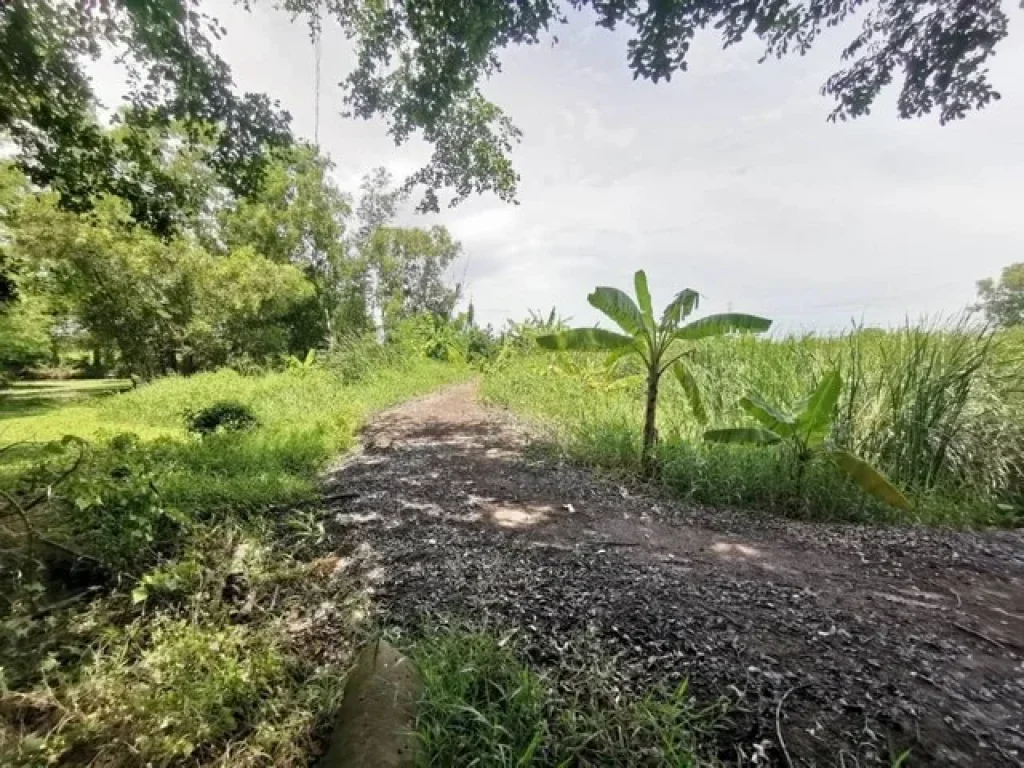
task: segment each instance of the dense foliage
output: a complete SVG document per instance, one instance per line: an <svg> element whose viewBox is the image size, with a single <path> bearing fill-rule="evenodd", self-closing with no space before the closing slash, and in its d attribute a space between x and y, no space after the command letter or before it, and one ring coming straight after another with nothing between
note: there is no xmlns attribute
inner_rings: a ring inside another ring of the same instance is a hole
<svg viewBox="0 0 1024 768"><path fill-rule="evenodd" d="M770 57L805 53L827 29L849 22L860 28L842 52L843 65L822 88L838 102L832 118L847 119L867 114L885 88L897 83L899 116L914 117L937 112L941 121L956 120L1000 97L988 78L987 63L1009 31L1001 0L967 2L886 0L870 5L863 0L751 3L744 0L642 3L637 0L533 0L511 4L494 0L472 3L424 1L322 3L317 0L272 0L272 4L306 19L315 34L330 18L355 44L357 65L343 80L347 101L355 117L384 117L397 144L419 133L434 150L429 163L406 180L407 188L425 187L420 208L437 209L441 189L452 190L455 202L486 190L510 201L519 179L508 155L521 134L507 115L482 94L483 81L500 69L502 50L512 46L558 41L558 27L580 19L607 29L629 29L625 63L636 77L658 82L688 69L691 44L698 32L715 29L725 47L755 37ZM220 181L236 194L247 195L259 186L271 152L290 144L289 116L263 95L236 93L227 64L214 53L214 41L227 31L184 0L121 0L68 4L48 0L14 0L0 7L0 132L10 134L19 147L22 165L36 183L59 190L63 203L81 211L99 194L114 194L131 201L135 218L161 235L174 231L174 215L164 205L187 191L176 179L152 170L143 134L152 128L161 133L176 121L187 125L191 135L213 128L212 141L202 153ZM129 95L123 123L132 129L132 139L115 143L98 128L93 116L95 102L83 65L106 48L119 51L128 70ZM150 183L161 193L150 197Z"/></svg>
<svg viewBox="0 0 1024 768"><path fill-rule="evenodd" d="M99 195L117 195L128 202L135 220L162 238L178 232L177 209L189 196L192 181L166 169L154 149L178 126L183 126L189 138L199 139L191 149L218 180L236 195L246 196L259 187L272 153L291 144L290 117L263 94L237 94L227 64L213 52L213 40L222 33L219 24L180 0L163 0L68 3L51 0L14 0L0 6L0 134L14 141L21 167L36 185L55 190L63 208L78 212L88 210ZM126 70L129 95L119 119L122 130L110 134L96 120L97 102L84 66L105 51L115 51Z"/></svg>
<svg viewBox="0 0 1024 768"><path fill-rule="evenodd" d="M340 337L364 334L379 322L387 332L403 319L427 312L446 320L453 315L459 288L448 285L446 274L461 249L444 228L402 228L391 225L395 210L373 210L364 220L354 216L349 199L330 180L330 163L310 147L294 146L275 154L257 191L238 198L208 175L206 167L176 153L173 141L167 148L167 166L196 182L189 204L179 208L179 234L161 238L136 220L128 201L108 194L95 199L87 213L66 210L57 191L34 188L13 165L0 165L0 246L18 295L0 308L0 320L11 330L0 350L0 364L14 371L45 361L59 362L62 351L89 351L93 373L114 369L148 378L166 371L189 372L227 365L266 364L316 348L331 348ZM374 173L364 187L360 211L369 209L374 199L396 195L386 174Z"/></svg>
<svg viewBox="0 0 1024 768"><path fill-rule="evenodd" d="M1024 504L1024 404L1020 391L1022 339L1018 333L998 333L962 324L951 327L908 327L897 331L861 330L833 338L728 338L699 342L691 368L704 394L707 426L695 417L688 395L680 385L662 390L658 421L658 482L678 495L702 503L774 511L817 519L908 521L960 525L1019 524ZM484 393L490 400L530 415L551 429L552 440L572 457L587 464L623 471L638 470L646 389L640 369L609 368L605 355L591 352L537 352L500 357L486 375ZM912 511L899 511L871 499L827 462L810 463L802 476L794 452L777 447L761 448L703 443L705 428L761 427L739 404L753 391L785 413L798 409L802 399L832 370L839 371L844 382L827 436L829 446L868 460L908 495Z"/></svg>
<svg viewBox="0 0 1024 768"><path fill-rule="evenodd" d="M437 208L439 189L452 188L456 202L479 190L493 191L505 200L514 196L518 179L508 154L520 134L507 115L481 93L484 80L500 70L504 48L557 41L560 26L577 21L608 29L627 28L626 63L634 76L658 83L688 69L691 44L699 31L715 31L725 47L753 37L763 43L766 57L805 53L827 29L848 22L859 29L842 52L842 68L829 78L822 89L838 101L832 119L854 118L868 113L885 87L898 84L898 115L907 119L936 112L942 122L958 119L1000 97L989 81L986 64L1007 32L1007 17L999 0L968 2L883 0L869 5L864 0L752 3L742 0L670 0L654 3L637 0L529 0L520 3L405 0L390 3L354 2L322 5L316 0L278 0L285 9L306 14L317 28L328 13L356 43L357 66L343 81L347 100L355 116L384 118L395 141L401 144L418 131L434 150L429 164L408 181L428 188L421 207Z"/></svg>

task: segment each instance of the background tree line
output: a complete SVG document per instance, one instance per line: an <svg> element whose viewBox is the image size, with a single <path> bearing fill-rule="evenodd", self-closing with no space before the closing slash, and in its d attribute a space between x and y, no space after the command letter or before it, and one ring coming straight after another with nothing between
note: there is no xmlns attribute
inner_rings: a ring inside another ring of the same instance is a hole
<svg viewBox="0 0 1024 768"><path fill-rule="evenodd" d="M59 189L35 184L12 162L0 168L0 246L9 286L0 321L0 361L9 369L60 359L61 349L87 348L91 366L150 377L165 372L189 372L230 364L261 363L314 348L330 348L340 336L364 334L379 327L388 333L402 318L425 312L448 318L454 310L459 288L446 284L445 272L460 253L460 246L443 227L407 228L393 224L402 197L385 171L377 170L365 178L357 204L330 179L331 163L312 147L298 142L271 150L259 183L242 195L229 188L209 162L210 139L188 135L182 128L163 131L121 125L107 131L111 142L147 144L146 163L120 162L117 173L160 203L159 223L141 213L136 201L106 190L89 197L85 206L70 205Z"/></svg>

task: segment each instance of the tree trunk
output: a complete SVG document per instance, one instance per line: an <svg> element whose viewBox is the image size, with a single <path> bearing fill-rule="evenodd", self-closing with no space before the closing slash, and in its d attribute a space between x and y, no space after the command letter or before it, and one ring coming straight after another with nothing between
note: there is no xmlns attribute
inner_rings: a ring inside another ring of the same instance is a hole
<svg viewBox="0 0 1024 768"><path fill-rule="evenodd" d="M654 451L658 438L656 426L656 412L658 395L659 377L656 372L649 374L643 435L641 461L641 470L644 477L651 477L654 472Z"/></svg>
<svg viewBox="0 0 1024 768"><path fill-rule="evenodd" d="M329 352L333 351L335 339L334 338L334 331L331 313L328 307L323 307L324 318L325 322L325 340L328 353Z"/></svg>
<svg viewBox="0 0 1024 768"><path fill-rule="evenodd" d="M808 459L802 453L798 453L796 459L797 463L795 473L796 493L797 498L804 507L804 511L807 511L808 505L803 493L804 487L804 480Z"/></svg>

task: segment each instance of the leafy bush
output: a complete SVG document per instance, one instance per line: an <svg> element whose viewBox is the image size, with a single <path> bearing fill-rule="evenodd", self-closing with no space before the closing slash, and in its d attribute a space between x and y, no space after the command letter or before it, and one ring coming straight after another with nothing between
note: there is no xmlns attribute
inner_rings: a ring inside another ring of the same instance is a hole
<svg viewBox="0 0 1024 768"><path fill-rule="evenodd" d="M137 585L132 591L132 599L133 603L151 602L171 602L183 597L197 593L201 587L204 575L202 564L192 556L179 560L173 560L150 571L140 578Z"/></svg>
<svg viewBox="0 0 1024 768"><path fill-rule="evenodd" d="M149 449L134 434L121 434L105 445L89 450L84 462L69 478L59 493L62 534L78 548L116 570L135 570L168 551L190 523L182 512L166 502L159 489L161 469Z"/></svg>
<svg viewBox="0 0 1024 768"><path fill-rule="evenodd" d="M186 413L187 428L191 432L203 436L212 434L220 431L237 432L245 431L256 428L259 424L255 415L249 407L243 403L235 401L221 401L197 411Z"/></svg>
<svg viewBox="0 0 1024 768"><path fill-rule="evenodd" d="M802 494L802 481L808 465L815 459L829 460L867 493L881 501L904 511L910 511L911 507L903 494L872 466L850 452L827 446L826 439L833 430L837 405L842 389L842 380L838 371L832 371L824 377L814 392L801 402L798 413L786 413L754 394L741 399L740 406L762 426L758 427L736 427L706 431L704 437L706 441L760 447L781 445L790 451L797 468L796 484L798 494Z"/></svg>

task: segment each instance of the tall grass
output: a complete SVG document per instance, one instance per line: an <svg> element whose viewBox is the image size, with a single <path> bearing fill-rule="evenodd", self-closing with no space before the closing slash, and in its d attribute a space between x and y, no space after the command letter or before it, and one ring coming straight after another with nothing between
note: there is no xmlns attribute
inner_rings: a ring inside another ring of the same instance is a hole
<svg viewBox="0 0 1024 768"><path fill-rule="evenodd" d="M788 456L778 450L704 444L703 427L693 417L682 391L673 382L663 388L659 417L661 483L680 496L700 503L767 509L795 515L833 519L905 521L974 525L1012 523L1021 499L1021 469L1024 465L1024 399L1014 389L1022 379L1021 335L995 334L962 320L951 324L909 325L889 332L857 329L836 337L796 337L769 339L747 336L708 340L697 347L692 366L701 383L712 428L751 423L737 403L746 394L757 391L769 401L790 406L806 395L826 370L839 369L845 385L830 441L867 458L913 496L916 511L908 518L867 498L827 465L814 466L804 488L798 488ZM600 355L581 353L554 355L537 352L491 371L485 380L484 395L494 402L534 417L569 455L585 463L625 471L635 470L642 416L642 382L630 370L607 371Z"/></svg>

